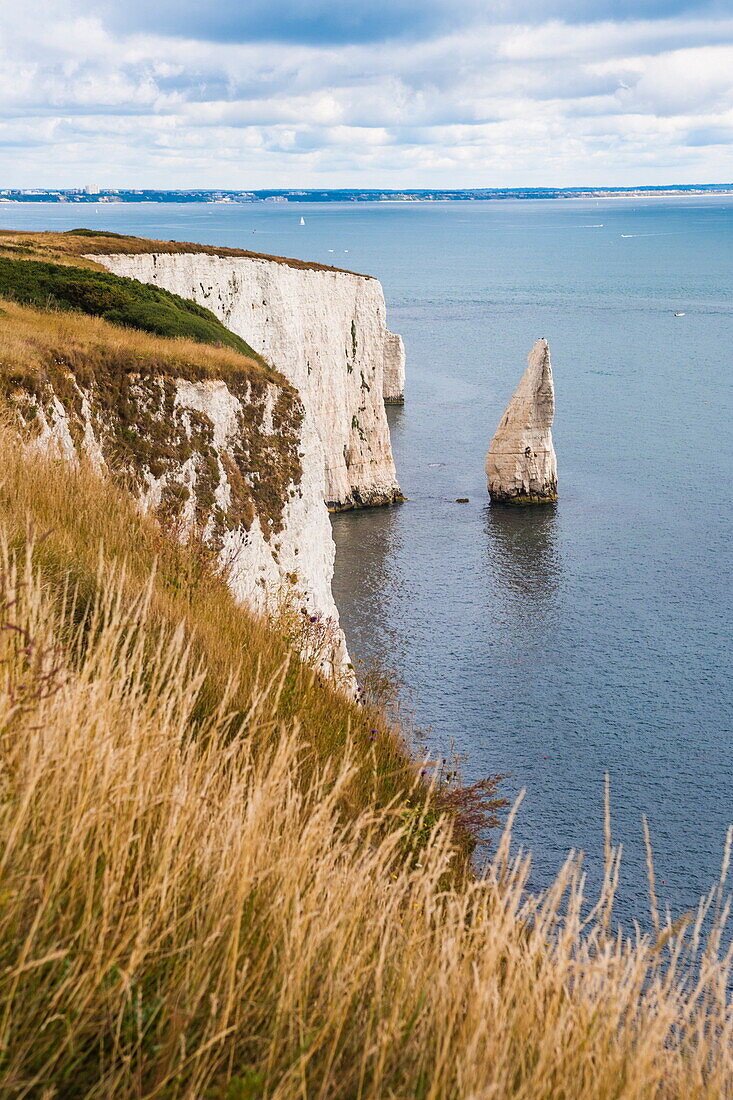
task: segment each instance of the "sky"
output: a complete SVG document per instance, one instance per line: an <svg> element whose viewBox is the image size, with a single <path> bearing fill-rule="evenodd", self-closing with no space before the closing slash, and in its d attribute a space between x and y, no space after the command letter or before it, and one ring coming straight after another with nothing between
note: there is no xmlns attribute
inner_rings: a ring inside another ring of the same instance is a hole
<svg viewBox="0 0 733 1100"><path fill-rule="evenodd" d="M617 186L733 182L733 0L319 0L33 0L0 0L0 187L228 188Z"/></svg>

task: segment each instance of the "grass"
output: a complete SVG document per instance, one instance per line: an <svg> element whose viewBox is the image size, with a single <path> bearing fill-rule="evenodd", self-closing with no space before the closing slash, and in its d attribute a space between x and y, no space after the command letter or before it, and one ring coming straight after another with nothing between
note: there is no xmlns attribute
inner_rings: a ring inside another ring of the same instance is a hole
<svg viewBox="0 0 733 1100"><path fill-rule="evenodd" d="M114 477L137 495L146 492L150 477L167 477L158 512L173 521L188 502L194 503L199 527L209 525L211 546L228 530L240 525L248 529L256 514L267 537L280 531L291 486L299 483L302 474L299 452L302 405L294 388L258 356L242 354L232 348L210 347L185 338L164 339L77 313L33 309L0 299L0 393L12 403L29 430L40 430L43 420L54 422L56 401L63 405L77 450L84 450L87 424L91 425L103 458ZM238 426L224 453L215 444L214 427L208 418L178 404L175 387L180 380L198 381L221 380L239 401ZM216 508L215 492L221 480L220 455L226 466L231 498L226 511ZM190 464L195 466L195 482L190 482Z"/></svg>
<svg viewBox="0 0 733 1100"><path fill-rule="evenodd" d="M293 389L285 378L253 351L244 352L237 348L202 343L193 338L182 336L161 339L146 332L77 313L51 308L20 305L13 297L4 299L0 294L0 323L2 330L0 368L4 377L9 378L16 372L32 369L40 384L44 371L63 364L64 356L80 357L81 381L104 370L103 364L116 360L118 372L178 376L194 381L217 379L235 383L239 380L254 382L261 380Z"/></svg>
<svg viewBox="0 0 733 1100"><path fill-rule="evenodd" d="M111 322L168 338L184 338L222 347L231 348L252 359L259 358L246 342L226 328L210 311L195 303L157 287L108 273L61 265L0 256L0 295L37 308L72 310L106 319Z"/></svg>
<svg viewBox="0 0 733 1100"><path fill-rule="evenodd" d="M12 432L3 427L1 451L3 477L0 486L0 515L9 538L19 545L30 529L38 539L36 557L50 591L62 592L68 584L78 589L85 605L98 599L100 553L109 568L125 562L125 600L134 601L149 586L148 621L151 630L173 630L185 622L196 659L207 669L197 700L197 712L202 722L215 712L226 696L236 711L247 714L261 678L277 686L277 719L287 722L298 719L304 740L310 747L309 766L317 770L341 756L349 740L357 745L363 758L349 793L351 811L373 804L386 805L397 796L422 806L430 799L423 783L415 794L420 769L378 711L348 699L311 667L296 659L289 622L273 624L234 602L224 579L212 570L210 556L196 544L186 545L168 535L151 516L142 515L131 497L82 463L79 467L18 448ZM457 836L467 850L471 837L461 835L459 821ZM237 690L228 686L233 676L237 678Z"/></svg>
<svg viewBox="0 0 733 1100"><path fill-rule="evenodd" d="M0 445L0 775L0 1094L13 1097L144 1098L423 1098L491 1097L527 1100L682 1100L731 1096L733 1087L730 953L721 949L722 888L678 927L658 918L652 935L615 933L611 913L620 857L608 831L605 887L590 918L584 911L582 863L572 855L546 895L527 891L528 856L511 857L506 836L485 877L473 877L457 849L455 821L420 779L385 720L341 697L292 655L277 629L234 606L223 584L99 479L39 455L23 457L7 431ZM720 908L708 939L700 933L705 915Z"/></svg>

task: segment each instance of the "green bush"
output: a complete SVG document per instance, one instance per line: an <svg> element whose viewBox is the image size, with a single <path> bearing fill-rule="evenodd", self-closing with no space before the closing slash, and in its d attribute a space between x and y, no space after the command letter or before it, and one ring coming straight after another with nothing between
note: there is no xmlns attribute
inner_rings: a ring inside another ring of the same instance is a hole
<svg viewBox="0 0 733 1100"><path fill-rule="evenodd" d="M43 309L73 310L103 318L109 322L142 330L162 337L184 337L208 344L226 346L251 357L259 359L246 342L230 331L207 309L160 288L109 273L41 262L31 262L0 257L0 296Z"/></svg>
<svg viewBox="0 0 733 1100"><path fill-rule="evenodd" d="M68 236L94 238L111 238L123 240L129 239L127 235L113 232L108 230L101 231L85 228L75 228L64 233L63 236Z"/></svg>

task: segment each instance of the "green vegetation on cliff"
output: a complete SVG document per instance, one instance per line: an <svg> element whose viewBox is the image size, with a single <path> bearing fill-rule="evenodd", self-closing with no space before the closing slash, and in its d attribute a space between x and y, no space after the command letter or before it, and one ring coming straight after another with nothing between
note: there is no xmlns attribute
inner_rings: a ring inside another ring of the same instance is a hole
<svg viewBox="0 0 733 1100"><path fill-rule="evenodd" d="M39 308L73 310L103 318L110 322L169 338L181 337L233 349L251 358L259 358L245 342L229 330L207 309L160 288L108 273L64 265L0 257L0 296Z"/></svg>
<svg viewBox="0 0 733 1100"><path fill-rule="evenodd" d="M212 545L225 531L241 525L248 530L257 515L266 537L281 530L284 510L292 488L301 481L300 438L303 408L295 388L259 358L227 348L206 346L187 339L164 339L76 313L34 309L0 298L0 389L30 433L40 431L43 423L55 423L58 404L62 405L74 443L79 449L90 427L112 478L137 494L147 489L150 478L166 478L158 511L161 518L175 521L193 490L199 527L212 520ZM215 447L215 428L208 416L180 404L176 395L180 382L224 382L237 403L237 429L224 446ZM221 454L231 491L228 509L217 507L215 494L223 478L217 457Z"/></svg>

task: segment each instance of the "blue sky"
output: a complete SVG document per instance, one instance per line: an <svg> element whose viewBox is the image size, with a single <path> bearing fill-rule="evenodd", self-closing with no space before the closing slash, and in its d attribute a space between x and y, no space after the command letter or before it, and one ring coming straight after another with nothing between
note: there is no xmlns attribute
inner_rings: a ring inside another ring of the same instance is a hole
<svg viewBox="0 0 733 1100"><path fill-rule="evenodd" d="M64 0L40 0L32 5L0 0L0 186L309 187L468 187L733 181L733 0L596 0L419 0Z"/></svg>

